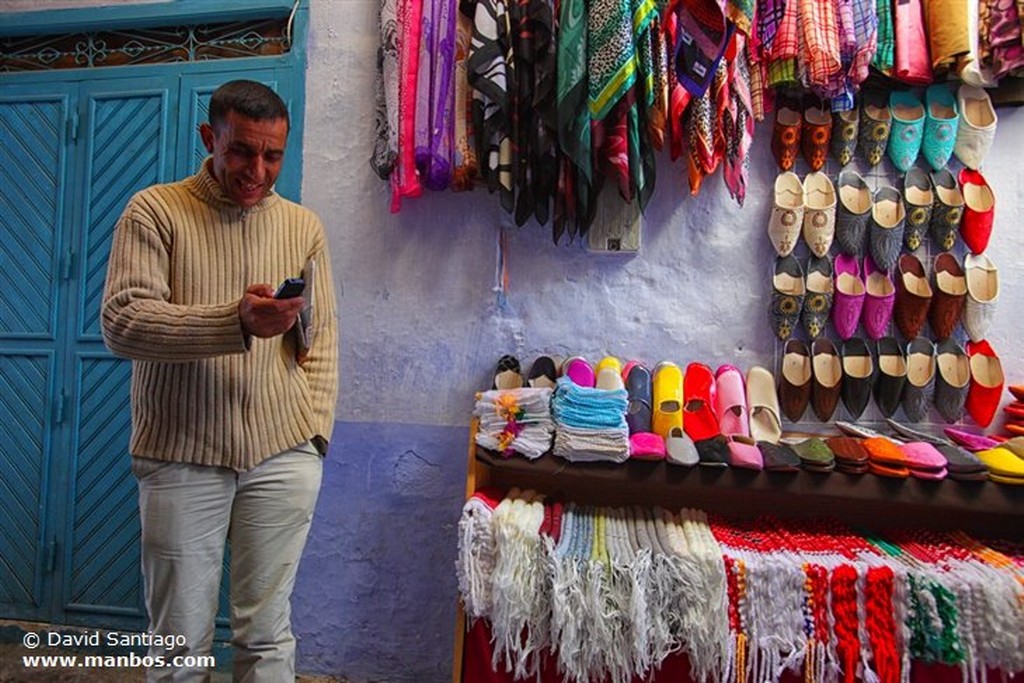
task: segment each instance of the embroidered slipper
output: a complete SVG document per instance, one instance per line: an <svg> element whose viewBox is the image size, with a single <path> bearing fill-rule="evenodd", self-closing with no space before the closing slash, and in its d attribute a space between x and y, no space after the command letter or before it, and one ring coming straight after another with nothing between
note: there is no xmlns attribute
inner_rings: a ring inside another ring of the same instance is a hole
<svg viewBox="0 0 1024 683"><path fill-rule="evenodd" d="M653 387L651 373L644 365L634 362L630 362L628 371L623 370L628 399L626 421L631 435L652 432L652 413Z"/></svg>
<svg viewBox="0 0 1024 683"><path fill-rule="evenodd" d="M811 406L818 419L822 422L827 422L831 419L840 398L843 376L841 360L833 342L827 338L821 337L813 341L811 348L811 353L813 377L811 388Z"/></svg>
<svg viewBox="0 0 1024 683"><path fill-rule="evenodd" d="M749 419L743 374L733 365L723 365L718 368L715 378L714 407L721 433L727 436L749 436Z"/></svg>
<svg viewBox="0 0 1024 683"><path fill-rule="evenodd" d="M865 255L864 260L864 278L865 296L861 321L869 338L876 341L888 334L895 304L895 287L889 270L881 270L869 255Z"/></svg>
<svg viewBox="0 0 1024 683"><path fill-rule="evenodd" d="M964 198L958 183L956 179L948 169L942 169L931 174L931 178L935 199L929 224L932 239L938 249L948 251L954 247L962 218L964 203Z"/></svg>
<svg viewBox="0 0 1024 683"><path fill-rule="evenodd" d="M524 383L519 360L515 356L509 355L502 355L498 361L491 389L508 390L522 388Z"/></svg>
<svg viewBox="0 0 1024 683"><path fill-rule="evenodd" d="M795 173L788 171L778 175L774 184L774 202L768 227L769 238L777 254L784 257L792 253L799 239L803 225L804 203L803 184Z"/></svg>
<svg viewBox="0 0 1024 683"><path fill-rule="evenodd" d="M903 197L907 214L904 235L904 242L908 250L915 251L921 246L922 240L929 227L934 199L930 176L922 169L913 166L906 174L903 183Z"/></svg>
<svg viewBox="0 0 1024 683"><path fill-rule="evenodd" d="M799 339L792 338L786 342L784 347L778 392L778 399L783 415L792 422L800 422L810 401L812 377L811 355L806 343Z"/></svg>
<svg viewBox="0 0 1024 683"><path fill-rule="evenodd" d="M835 234L836 198L835 189L828 175L817 170L808 174L803 181L804 197L803 237L814 256L823 257L828 253Z"/></svg>
<svg viewBox="0 0 1024 683"><path fill-rule="evenodd" d="M935 258L932 273L935 283L933 300L928 311L928 321L936 341L941 341L951 337L962 316L967 297L967 281L963 269L955 256L948 252L940 252Z"/></svg>
<svg viewBox="0 0 1024 683"><path fill-rule="evenodd" d="M889 99L889 107L892 119L892 127L887 148L888 154L895 167L900 171L905 173L913 166L921 147L925 120L925 108L918 98L912 91L891 91Z"/></svg>
<svg viewBox="0 0 1024 683"><path fill-rule="evenodd" d="M653 375L653 406L652 431L666 439L676 430L682 433L683 421L683 374L678 365L669 361L663 361L655 367Z"/></svg>
<svg viewBox="0 0 1024 683"><path fill-rule="evenodd" d="M832 116L831 149L833 155L841 166L845 166L853 160L857 142L860 114L859 109L855 108L847 111L833 112Z"/></svg>
<svg viewBox="0 0 1024 683"><path fill-rule="evenodd" d="M759 442L764 441L771 443L778 443L782 434L779 405L776 393L774 377L768 369L758 366L753 366L748 369L746 379L747 402L750 419L750 436Z"/></svg>
<svg viewBox="0 0 1024 683"><path fill-rule="evenodd" d="M832 121L829 108L820 98L814 95L806 95L803 110L803 119L801 131L801 150L804 158L812 171L820 171L824 165L827 157L831 137Z"/></svg>
<svg viewBox="0 0 1024 683"><path fill-rule="evenodd" d="M907 349L906 361L907 367L907 381L904 388L901 402L907 419L913 422L921 422L927 416L933 393L936 370L935 349L933 342L925 337L916 337L909 342Z"/></svg>
<svg viewBox="0 0 1024 683"><path fill-rule="evenodd" d="M959 119L959 112L955 98L947 86L943 84L934 84L927 89L925 95L926 116L922 146L922 154L934 171L945 167L952 155L956 141Z"/></svg>
<svg viewBox="0 0 1024 683"><path fill-rule="evenodd" d="M872 193L865 179L854 170L842 170L838 177L838 196L835 239L843 253L858 256L863 254L868 232L868 224L870 220L873 201Z"/></svg>
<svg viewBox="0 0 1024 683"><path fill-rule="evenodd" d="M964 259L964 270L966 279L967 297L965 302L962 323L971 341L979 342L985 338L995 314L996 303L999 296L1000 286L998 269L988 256L983 254L979 255L968 253Z"/></svg>
<svg viewBox="0 0 1024 683"><path fill-rule="evenodd" d="M801 312L806 291L803 270L795 255L776 258L774 274L772 280L773 289L771 297L771 305L769 310L772 329L780 340L784 341L788 339L796 328Z"/></svg>
<svg viewBox="0 0 1024 683"><path fill-rule="evenodd" d="M976 255L986 251L991 235L994 218L995 196L990 186L979 171L963 167L959 174L959 182L964 199L964 209L960 224L960 235L967 247Z"/></svg>
<svg viewBox="0 0 1024 683"><path fill-rule="evenodd" d="M883 186L876 189L872 211L872 219L869 228L869 242L870 254L876 264L883 270L887 270L895 266L902 246L905 227L905 207L900 193L892 186Z"/></svg>
<svg viewBox="0 0 1024 683"><path fill-rule="evenodd" d="M970 381L970 368L968 356L962 346L951 337L938 343L936 354L936 378L934 403L937 410L947 423L959 422L962 416Z"/></svg>
<svg viewBox="0 0 1024 683"><path fill-rule="evenodd" d="M871 168L881 163L889 141L892 122L892 117L884 93L877 91L865 91L862 98L858 136L861 153Z"/></svg>
<svg viewBox="0 0 1024 683"><path fill-rule="evenodd" d="M714 409L715 393L715 381L712 371L707 365L697 362L690 362L685 371L683 381L684 414L683 419L683 427L688 436L696 443L713 437L721 433Z"/></svg>
<svg viewBox="0 0 1024 683"><path fill-rule="evenodd" d="M810 339L814 340L824 333L833 304L834 293L833 272L833 265L828 256L818 257L812 254L808 260L806 271L805 297L801 314L801 321Z"/></svg>
<svg viewBox="0 0 1024 683"><path fill-rule="evenodd" d="M843 378L841 388L841 398L844 406L852 419L857 420L861 417L870 399L875 372L874 363L871 353L865 341L858 337L845 341L842 346L842 368Z"/></svg>
<svg viewBox="0 0 1024 683"><path fill-rule="evenodd" d="M777 104L771 142L771 151L780 169L784 171L791 171L798 155L801 138L802 119L798 104L787 99L783 98Z"/></svg>
<svg viewBox="0 0 1024 683"><path fill-rule="evenodd" d="M845 254L840 254L835 257L833 268L835 278L832 311L832 321L837 333L842 340L850 339L855 333L865 302L865 287L861 276L859 264L856 257Z"/></svg>

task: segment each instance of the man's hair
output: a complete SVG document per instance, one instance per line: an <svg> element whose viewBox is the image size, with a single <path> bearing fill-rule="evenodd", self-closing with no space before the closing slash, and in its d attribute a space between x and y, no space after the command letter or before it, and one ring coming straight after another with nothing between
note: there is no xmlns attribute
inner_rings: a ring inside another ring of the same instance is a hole
<svg viewBox="0 0 1024 683"><path fill-rule="evenodd" d="M229 111L234 111L250 119L259 120L284 119L290 128L290 119L287 107L278 94L264 84L249 80L235 80L223 84L214 91L209 102L209 124L215 128L223 123Z"/></svg>

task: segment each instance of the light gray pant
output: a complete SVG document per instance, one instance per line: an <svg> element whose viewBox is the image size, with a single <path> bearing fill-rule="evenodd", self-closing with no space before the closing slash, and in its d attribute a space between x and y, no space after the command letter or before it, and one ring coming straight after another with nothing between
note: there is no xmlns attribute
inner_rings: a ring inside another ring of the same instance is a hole
<svg viewBox="0 0 1024 683"><path fill-rule="evenodd" d="M229 469L133 458L132 468L138 482L141 524L142 566L151 633L185 638L184 648L151 647L150 656L162 656L168 663L175 657L211 654L225 540L231 540L230 584L232 644L234 651L234 681L239 682L281 683L294 681L295 643L290 624L290 598L321 482L322 460L312 445L304 444L274 456L250 471L240 473ZM151 683L170 681L206 682L210 675L206 667L149 668L146 680Z"/></svg>

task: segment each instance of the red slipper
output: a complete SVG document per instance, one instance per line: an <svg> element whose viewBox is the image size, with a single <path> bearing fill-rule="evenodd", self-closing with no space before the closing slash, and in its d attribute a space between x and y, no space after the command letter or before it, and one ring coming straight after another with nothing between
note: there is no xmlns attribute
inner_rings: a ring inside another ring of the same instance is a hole
<svg viewBox="0 0 1024 683"><path fill-rule="evenodd" d="M1024 426L1015 424L1006 424L1004 427L1009 434L1013 436L1024 436Z"/></svg>
<svg viewBox="0 0 1024 683"><path fill-rule="evenodd" d="M711 368L701 363L693 362L688 365L685 371L683 383L684 412L683 423L684 431L695 443L720 434L720 427L714 411L715 380Z"/></svg>
<svg viewBox="0 0 1024 683"><path fill-rule="evenodd" d="M1024 405L1019 402L1015 402L1004 407L1004 411L1009 417L1020 419L1024 419Z"/></svg>
<svg viewBox="0 0 1024 683"><path fill-rule="evenodd" d="M1016 399L1020 401L1024 401L1024 385L1012 385L1008 387L1010 392Z"/></svg>
<svg viewBox="0 0 1024 683"><path fill-rule="evenodd" d="M965 201L960 227L960 234L965 243L974 254L980 254L987 248L993 225L995 198L990 186L979 171L963 168L958 175Z"/></svg>
<svg viewBox="0 0 1024 683"><path fill-rule="evenodd" d="M986 339L978 342L968 342L967 349L970 366L970 383L965 406L968 413L979 426L989 427L999 406L1004 384L1004 376L1000 360Z"/></svg>

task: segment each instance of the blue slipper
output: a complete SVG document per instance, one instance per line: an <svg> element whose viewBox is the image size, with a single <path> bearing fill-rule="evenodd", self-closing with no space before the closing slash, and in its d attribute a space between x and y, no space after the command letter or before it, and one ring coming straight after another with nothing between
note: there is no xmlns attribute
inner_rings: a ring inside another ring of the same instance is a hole
<svg viewBox="0 0 1024 683"><path fill-rule="evenodd" d="M956 141L959 118L957 103L948 87L936 83L928 88L925 95L926 113L922 151L923 155L934 171L944 168L952 155Z"/></svg>
<svg viewBox="0 0 1024 683"><path fill-rule="evenodd" d="M892 91L889 98L889 107L892 119L892 126L887 149L888 154L895 167L905 174L914 163L921 148L925 121L925 109L919 98L910 91Z"/></svg>

